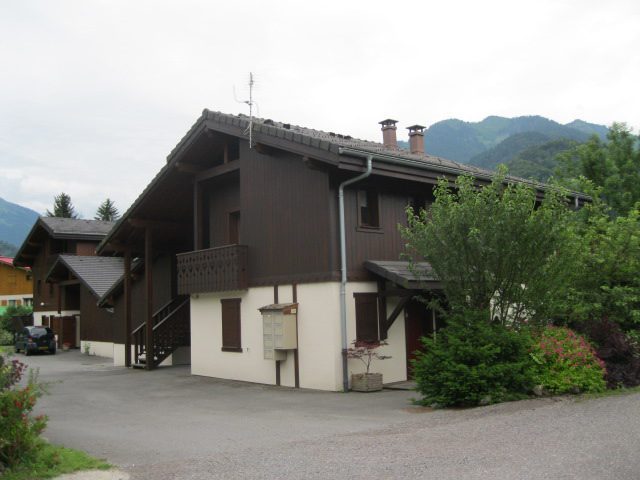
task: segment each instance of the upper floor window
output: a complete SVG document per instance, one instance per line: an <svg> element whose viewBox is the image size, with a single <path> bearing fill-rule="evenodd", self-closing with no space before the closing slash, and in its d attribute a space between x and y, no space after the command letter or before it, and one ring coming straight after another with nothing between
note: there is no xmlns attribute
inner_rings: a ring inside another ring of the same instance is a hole
<svg viewBox="0 0 640 480"><path fill-rule="evenodd" d="M379 207L379 195L375 190L369 189L357 191L358 216L359 226L365 228L380 228Z"/></svg>

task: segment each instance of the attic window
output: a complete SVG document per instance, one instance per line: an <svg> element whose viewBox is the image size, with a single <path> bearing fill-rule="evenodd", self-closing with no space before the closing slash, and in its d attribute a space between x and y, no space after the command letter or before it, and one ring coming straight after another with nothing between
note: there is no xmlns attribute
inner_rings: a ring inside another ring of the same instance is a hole
<svg viewBox="0 0 640 480"><path fill-rule="evenodd" d="M379 201L378 194L375 190L369 189L364 190L358 190L357 195L358 212L359 220L359 225L361 228L376 229L380 229L379 210Z"/></svg>

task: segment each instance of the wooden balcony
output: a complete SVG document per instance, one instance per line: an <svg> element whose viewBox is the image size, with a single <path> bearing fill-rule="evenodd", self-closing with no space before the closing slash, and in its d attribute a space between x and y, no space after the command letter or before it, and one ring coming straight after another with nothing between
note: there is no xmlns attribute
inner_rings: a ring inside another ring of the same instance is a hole
<svg viewBox="0 0 640 480"><path fill-rule="evenodd" d="M202 293L235 290L244 290L248 288L248 275L247 271L248 247L244 245L230 245L183 253L177 255L177 280L178 294L185 294Z"/></svg>

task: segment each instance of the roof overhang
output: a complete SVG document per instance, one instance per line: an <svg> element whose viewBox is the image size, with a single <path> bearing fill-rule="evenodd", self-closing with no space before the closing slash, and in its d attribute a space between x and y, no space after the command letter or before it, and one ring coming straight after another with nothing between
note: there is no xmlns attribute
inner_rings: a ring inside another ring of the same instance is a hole
<svg viewBox="0 0 640 480"><path fill-rule="evenodd" d="M436 290L441 289L441 284L432 268L430 264L426 262L420 262L412 263L408 261L378 261L368 260L363 263L365 268L374 274L403 288L409 290Z"/></svg>

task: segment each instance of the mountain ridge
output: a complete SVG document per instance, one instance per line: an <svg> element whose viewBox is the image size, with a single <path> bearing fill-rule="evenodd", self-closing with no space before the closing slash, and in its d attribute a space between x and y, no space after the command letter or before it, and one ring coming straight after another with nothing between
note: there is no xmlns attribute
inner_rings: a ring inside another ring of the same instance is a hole
<svg viewBox="0 0 640 480"><path fill-rule="evenodd" d="M6 200L0 197L0 240L16 248L20 246L24 241L26 237L39 215L38 213L33 210L15 203Z"/></svg>

